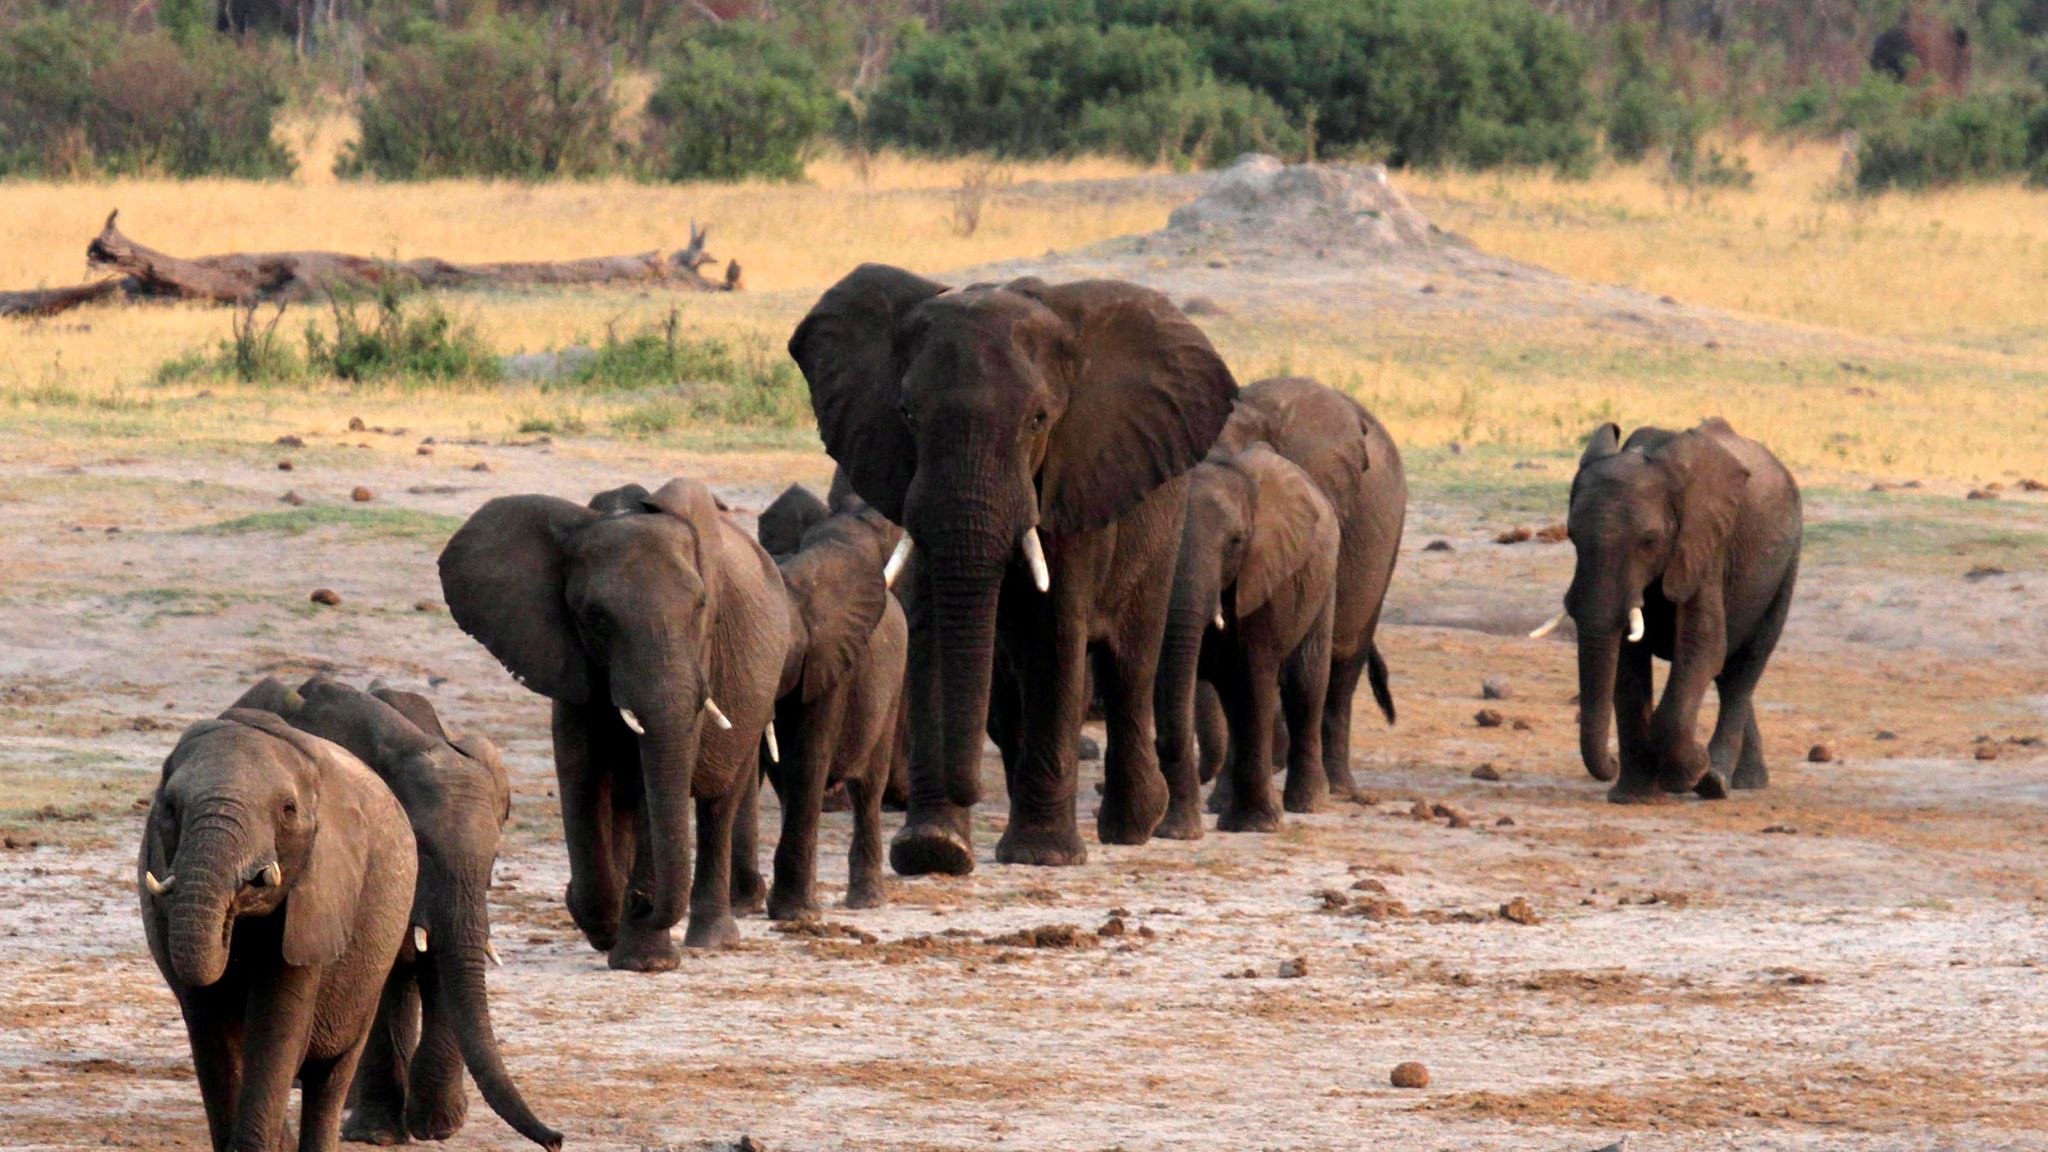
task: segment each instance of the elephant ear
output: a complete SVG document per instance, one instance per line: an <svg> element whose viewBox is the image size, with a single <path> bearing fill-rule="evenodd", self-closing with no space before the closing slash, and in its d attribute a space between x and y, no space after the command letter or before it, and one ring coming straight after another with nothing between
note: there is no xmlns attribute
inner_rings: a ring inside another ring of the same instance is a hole
<svg viewBox="0 0 2048 1152"><path fill-rule="evenodd" d="M828 514L826 504L802 484L792 484L759 514L757 522L757 539L770 554L779 557L791 556L800 549L804 532L825 519Z"/></svg>
<svg viewBox="0 0 2048 1152"><path fill-rule="evenodd" d="M445 742L453 742L431 703L421 694L374 684L370 690L371 695L397 712L413 725L431 738Z"/></svg>
<svg viewBox="0 0 2048 1152"><path fill-rule="evenodd" d="M901 337L904 321L919 304L947 290L946 286L891 266L863 263L825 293L795 330L787 348L807 380L820 435L828 454L839 464L853 490L893 521L902 521L904 497L916 468L916 443L901 413L901 381L908 361Z"/></svg>
<svg viewBox="0 0 2048 1152"><path fill-rule="evenodd" d="M307 861L286 895L282 955L286 964L298 967L335 964L347 949L368 870L368 856L376 821L390 813L372 810L375 797L391 798L387 787L366 766L340 746L298 730L271 713L249 710L231 712L225 718L257 729L289 745L306 764L312 785L310 808L315 826Z"/></svg>
<svg viewBox="0 0 2048 1152"><path fill-rule="evenodd" d="M1066 406L1052 434L1041 475L1040 520L1055 533L1081 533L1104 527L1205 457L1224 425L1239 390L1233 376L1204 334L1161 293L1125 282L1102 280L1051 286L1034 280L1012 283L1008 289L1037 299L1065 322L1070 332L1071 378Z"/></svg>
<svg viewBox="0 0 2048 1152"><path fill-rule="evenodd" d="M299 693L273 677L266 677L246 691L231 705L230 709L249 709L267 712L288 717L305 703Z"/></svg>
<svg viewBox="0 0 2048 1152"><path fill-rule="evenodd" d="M592 510L606 516L643 511L643 505L649 494L644 487L636 483L633 483L601 492L592 497L587 506Z"/></svg>
<svg viewBox="0 0 2048 1152"><path fill-rule="evenodd" d="M1315 563L1321 556L1334 556L1338 545L1338 525L1328 502L1305 472L1261 443L1235 456L1231 464L1250 478L1256 491L1253 519L1237 581L1236 610L1241 618L1270 604L1278 614L1290 619L1299 618L1317 582Z"/></svg>
<svg viewBox="0 0 2048 1152"><path fill-rule="evenodd" d="M482 506L452 537L438 559L444 598L457 625L480 642L521 682L536 692L571 705L588 702L593 678L578 641L564 593L569 563L566 542L574 533L601 518L597 512L555 497L531 495L496 498Z"/></svg>
<svg viewBox="0 0 2048 1152"><path fill-rule="evenodd" d="M1711 432L1707 425L1671 437L1652 458L1670 471L1677 524L1671 557L1661 581L1665 596L1674 603L1685 603L1696 597L1709 578L1721 572L1728 542L1738 516L1750 472Z"/></svg>
<svg viewBox="0 0 2048 1152"><path fill-rule="evenodd" d="M801 700L811 702L842 680L855 667L888 606L889 592L871 549L829 530L815 533L805 548L782 565L783 578L807 639L799 683Z"/></svg>

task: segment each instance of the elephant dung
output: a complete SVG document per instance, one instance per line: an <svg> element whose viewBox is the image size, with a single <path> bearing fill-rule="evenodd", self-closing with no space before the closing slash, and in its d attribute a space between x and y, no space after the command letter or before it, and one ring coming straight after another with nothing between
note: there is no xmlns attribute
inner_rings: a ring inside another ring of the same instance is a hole
<svg viewBox="0 0 2048 1152"><path fill-rule="evenodd" d="M1413 1090L1426 1088L1431 1080L1426 1066L1419 1062L1408 1061L1396 1065L1391 1073L1390 1082L1394 1088Z"/></svg>
<svg viewBox="0 0 2048 1152"><path fill-rule="evenodd" d="M357 486L351 490L351 500L355 502L369 502L375 499L375 494L366 486Z"/></svg>
<svg viewBox="0 0 2048 1152"><path fill-rule="evenodd" d="M1502 776L1500 772L1490 761L1480 765L1471 772L1472 779L1488 782L1498 782L1502 780Z"/></svg>
<svg viewBox="0 0 2048 1152"><path fill-rule="evenodd" d="M1500 917L1514 923L1526 926L1534 926L1542 923L1541 918L1525 898L1517 897L1502 905L1499 911Z"/></svg>
<svg viewBox="0 0 2048 1152"><path fill-rule="evenodd" d="M1837 758L1831 745L1820 743L1812 746L1807 755L1808 762L1820 764L1831 763Z"/></svg>
<svg viewBox="0 0 2048 1152"><path fill-rule="evenodd" d="M341 604L342 600L338 593L329 588L322 587L315 590L311 593L309 598L311 602L328 606L337 606Z"/></svg>
<svg viewBox="0 0 2048 1152"><path fill-rule="evenodd" d="M1489 708L1480 710L1474 714L1474 723L1481 728L1497 728L1503 726L1504 718L1499 711Z"/></svg>
<svg viewBox="0 0 2048 1152"><path fill-rule="evenodd" d="M1512 686L1504 677L1490 676L1485 678L1482 684L1482 698L1488 700L1505 700L1512 697Z"/></svg>
<svg viewBox="0 0 2048 1152"><path fill-rule="evenodd" d="M1305 957L1296 957L1283 960L1279 963L1276 974L1278 979L1297 979L1307 977L1309 969Z"/></svg>

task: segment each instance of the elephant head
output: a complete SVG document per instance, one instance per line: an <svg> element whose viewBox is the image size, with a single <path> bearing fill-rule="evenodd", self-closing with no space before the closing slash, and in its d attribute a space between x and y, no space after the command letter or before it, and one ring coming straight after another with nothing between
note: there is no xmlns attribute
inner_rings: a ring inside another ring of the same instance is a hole
<svg viewBox="0 0 2048 1152"><path fill-rule="evenodd" d="M1269 609L1275 619L1305 623L1316 609L1309 601L1319 583L1311 561L1335 548L1339 529L1333 509L1305 472L1264 444L1254 444L1238 453L1214 455L1193 469L1176 598L1176 612L1193 611L1222 628Z"/></svg>
<svg viewBox="0 0 2048 1152"><path fill-rule="evenodd" d="M855 668L887 608L890 594L883 578L883 562L891 535L890 526L871 510L834 514L817 522L803 533L796 550L779 562L791 603L791 643L780 695L795 692L804 703L815 700Z"/></svg>
<svg viewBox="0 0 2048 1152"><path fill-rule="evenodd" d="M1717 439L1732 430L1717 419L1685 432L1640 428L1622 445L1618 425L1602 425L1590 438L1573 483L1567 527L1576 552L1576 567L1563 606L1578 629L1582 759L1596 780L1613 780L1619 769L1608 749L1620 645L1646 642L1645 598L1667 602L1678 612L1721 612L1721 588L1729 538L1750 472Z"/></svg>
<svg viewBox="0 0 2048 1152"><path fill-rule="evenodd" d="M853 492L906 531L921 555L918 595L933 638L944 725L936 734L952 802L974 803L992 672L997 594L1008 570L1028 568L1041 590L1051 580L1040 530L1058 538L1101 529L1201 459L1228 415L1237 385L1208 339L1161 294L1119 281L1087 281L1054 286L1034 279L954 290L894 267L864 264L825 293L793 334L788 348L808 381L822 439Z"/></svg>
<svg viewBox="0 0 2048 1152"><path fill-rule="evenodd" d="M146 823L139 869L145 915L161 913L172 978L185 987L211 986L224 974L238 919L267 916L283 908L282 959L291 966L325 966L343 956L367 873L371 817L360 786L364 771L341 748L299 731L271 713L232 708L217 719L201 721L188 728L166 760Z"/></svg>
<svg viewBox="0 0 2048 1152"><path fill-rule="evenodd" d="M804 533L830 515L826 504L802 484L792 484L760 513L757 524L757 539L771 555L779 558L793 555L801 546Z"/></svg>

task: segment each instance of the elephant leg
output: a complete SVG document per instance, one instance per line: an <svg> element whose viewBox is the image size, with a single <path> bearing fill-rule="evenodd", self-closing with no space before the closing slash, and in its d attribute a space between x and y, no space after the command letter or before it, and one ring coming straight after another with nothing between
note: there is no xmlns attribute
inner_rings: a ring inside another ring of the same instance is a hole
<svg viewBox="0 0 2048 1152"><path fill-rule="evenodd" d="M240 996L221 987L229 982L225 980L210 988L183 990L179 997L214 1152L225 1152L233 1139L240 1099L243 1068L244 1017Z"/></svg>
<svg viewBox="0 0 2048 1152"><path fill-rule="evenodd" d="M1155 687L1159 644L1156 631L1148 651L1142 635L1125 635L1098 652L1096 682L1102 691L1107 735L1104 763L1104 794L1097 816L1097 836L1102 843L1135 845L1147 842L1167 810L1169 798L1166 781L1160 767L1156 742Z"/></svg>
<svg viewBox="0 0 2048 1152"><path fill-rule="evenodd" d="M757 770L748 776L735 818L733 839L732 882L732 901L735 917L747 916L766 908L767 886L761 873L759 862L760 819L759 809L763 772Z"/></svg>
<svg viewBox="0 0 2048 1152"><path fill-rule="evenodd" d="M1769 774L1764 754L1763 744L1752 707L1739 757L1729 784L1732 788L1749 790L1762 789L1768 786Z"/></svg>
<svg viewBox="0 0 2048 1152"><path fill-rule="evenodd" d="M887 763L886 786L883 791L881 803L885 810L904 811L908 807L910 788L908 752L908 729L909 717L907 704L899 700L891 726L892 734L884 735L884 742L887 748Z"/></svg>
<svg viewBox="0 0 2048 1152"><path fill-rule="evenodd" d="M368 1038L366 1033L344 1052L332 1058L305 1061L299 1070L301 1089L300 1126L298 1144L299 1152L337 1152L346 1100Z"/></svg>
<svg viewBox="0 0 2048 1152"><path fill-rule="evenodd" d="M1357 794L1357 786L1351 768L1351 732L1355 691L1367 664L1368 652L1361 652L1351 657L1333 660L1329 669L1321 722L1323 766L1330 796L1345 799Z"/></svg>
<svg viewBox="0 0 2048 1152"><path fill-rule="evenodd" d="M891 737L886 729L865 767L847 778L846 785L853 812L854 826L848 861L849 880L844 906L849 909L880 908L886 901L882 870L881 812L893 754Z"/></svg>
<svg viewBox="0 0 2048 1152"><path fill-rule="evenodd" d="M1711 768L1707 753L1696 737L1698 714L1709 686L1722 674L1727 650L1726 624L1718 587L1710 584L1691 600L1678 606L1673 655L1664 693L1651 720L1651 742L1657 764L1659 786L1669 793L1689 792Z"/></svg>
<svg viewBox="0 0 2048 1152"><path fill-rule="evenodd" d="M1233 675L1217 683L1229 719L1231 739L1230 788L1224 811L1219 815L1217 827L1222 832L1269 832L1278 830L1282 820L1273 790L1270 753L1279 707L1278 669L1245 653L1235 653Z"/></svg>
<svg viewBox="0 0 2048 1152"><path fill-rule="evenodd" d="M774 856L773 886L768 899L768 918L779 921L798 920L816 915L819 908L816 892L816 862L818 829L832 753L837 749L846 710L848 687L842 683L808 704L796 704L777 709L788 722L783 728L782 825Z"/></svg>
<svg viewBox="0 0 2048 1152"><path fill-rule="evenodd" d="M1022 742L1016 766L1006 766L1011 818L995 850L998 863L1060 866L1082 864L1088 855L1077 828L1075 807L1078 779L1077 741L1086 708L1087 619L1074 602L1081 590L1067 588L1059 604L1033 608L1033 619L1019 622L1027 640L1011 646L1014 672L1022 690ZM1057 585L1051 595L1060 596L1063 589Z"/></svg>
<svg viewBox="0 0 2048 1152"><path fill-rule="evenodd" d="M1797 575L1796 560L1771 605L1739 653L1730 657L1723 671L1719 689L1724 711L1730 698L1739 698L1746 718L1738 754L1734 761L1729 783L1733 788L1749 790L1766 788L1769 781L1762 740L1756 723L1753 695L1783 629L1788 614Z"/></svg>
<svg viewBox="0 0 2048 1152"><path fill-rule="evenodd" d="M251 987L244 1016L243 1068L230 1148L237 1152L271 1152L282 1144L290 1090L307 1049L321 972L318 968L281 965L260 977Z"/></svg>
<svg viewBox="0 0 2048 1152"><path fill-rule="evenodd" d="M1198 686L1196 721L1199 745L1201 780L1213 783L1206 807L1210 814L1219 814L1228 808L1231 789L1231 774L1227 769L1230 752L1229 718L1217 685L1212 679L1204 678Z"/></svg>
<svg viewBox="0 0 2048 1152"><path fill-rule="evenodd" d="M454 956L430 952L419 959L421 1022L419 1042L410 1065L410 1089L405 1112L406 1129L414 1139L440 1141L459 1132L466 1120L467 1102L465 1071L454 1008L443 996L440 964L456 962Z"/></svg>
<svg viewBox="0 0 2048 1152"><path fill-rule="evenodd" d="M1294 813L1311 813L1320 810L1329 792L1323 745L1323 715L1330 677L1329 630L1331 609L1327 604L1306 641L1292 654L1282 669L1279 695L1289 739L1286 777L1283 796L1285 810Z"/></svg>
<svg viewBox="0 0 2048 1152"><path fill-rule="evenodd" d="M616 748L606 729L619 722L602 711L558 702L553 705L553 740L558 789L571 876L565 899L572 919L597 951L609 952L617 941L624 900L624 879L619 864L613 796Z"/></svg>
<svg viewBox="0 0 2048 1152"><path fill-rule="evenodd" d="M943 703L934 624L929 618L928 595L916 592L903 602L909 621L909 651L902 705L905 715L905 741L908 788L905 821L890 845L890 866L901 875L941 874L966 875L974 869L971 808L955 803L948 785L943 737Z"/></svg>
<svg viewBox="0 0 2048 1152"><path fill-rule="evenodd" d="M731 793L722 797L697 799L696 807L699 843L684 946L699 949L723 948L736 944L740 937L730 900L733 827L742 797L737 785Z"/></svg>
<svg viewBox="0 0 2048 1152"><path fill-rule="evenodd" d="M1652 657L1648 643L1623 643L1620 648L1614 694L1614 705L1619 752L1617 781L1609 789L1608 800L1618 803L1654 803L1660 796L1656 781L1656 768L1650 740L1650 725L1654 704Z"/></svg>
<svg viewBox="0 0 2048 1152"><path fill-rule="evenodd" d="M394 967L383 988L379 1009L349 1094L350 1111L343 1128L343 1139L350 1142L389 1145L404 1143L408 1137L405 1119L410 1064L419 1039L420 998L413 964L401 963Z"/></svg>

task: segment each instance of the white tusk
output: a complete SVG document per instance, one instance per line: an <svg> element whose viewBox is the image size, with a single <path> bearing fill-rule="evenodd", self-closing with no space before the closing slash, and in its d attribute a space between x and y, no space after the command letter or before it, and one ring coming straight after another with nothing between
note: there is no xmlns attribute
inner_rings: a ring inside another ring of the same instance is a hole
<svg viewBox="0 0 2048 1152"><path fill-rule="evenodd" d="M1629 642L1639 642L1645 634L1645 626L1643 614L1639 606L1630 609L1628 620L1629 628L1628 637Z"/></svg>
<svg viewBox="0 0 2048 1152"><path fill-rule="evenodd" d="M726 715L719 707L713 698L706 696L703 706L703 711L709 715L720 730L729 730L733 727L732 723Z"/></svg>
<svg viewBox="0 0 2048 1152"><path fill-rule="evenodd" d="M906 531L886 562L883 572L886 586L892 588L908 561L913 549L912 539Z"/></svg>
<svg viewBox="0 0 2048 1152"><path fill-rule="evenodd" d="M175 883L175 874L168 875L160 881L154 876L153 872L145 871L144 885L148 893L152 896L160 896L171 891Z"/></svg>
<svg viewBox="0 0 2048 1152"><path fill-rule="evenodd" d="M428 934L426 929L422 926L415 925L412 930L412 941L415 952L424 953L428 951Z"/></svg>
<svg viewBox="0 0 2048 1152"><path fill-rule="evenodd" d="M1216 629L1220 631L1227 631L1227 622L1224 613L1220 607L1216 610L1213 620L1213 624Z"/></svg>
<svg viewBox="0 0 2048 1152"><path fill-rule="evenodd" d="M620 708L619 713L626 726L636 735L644 735L645 731L643 726L636 716L630 709Z"/></svg>
<svg viewBox="0 0 2048 1152"><path fill-rule="evenodd" d="M258 875L264 886L275 887L281 885L282 878L281 867L276 861L272 861Z"/></svg>
<svg viewBox="0 0 2048 1152"><path fill-rule="evenodd" d="M502 967L505 963L497 951L493 942L487 939L484 946L485 951L488 958L494 966Z"/></svg>
<svg viewBox="0 0 2048 1152"><path fill-rule="evenodd" d="M1036 586L1041 593L1049 592L1050 576L1038 532L1035 526L1028 530L1022 541L1021 547Z"/></svg>
<svg viewBox="0 0 2048 1152"><path fill-rule="evenodd" d="M764 728L764 739L770 761L779 764L780 760L778 741L772 719Z"/></svg>
<svg viewBox="0 0 2048 1152"><path fill-rule="evenodd" d="M1551 633L1563 623L1567 616L1565 612L1561 611L1527 634L1533 639L1540 639Z"/></svg>

